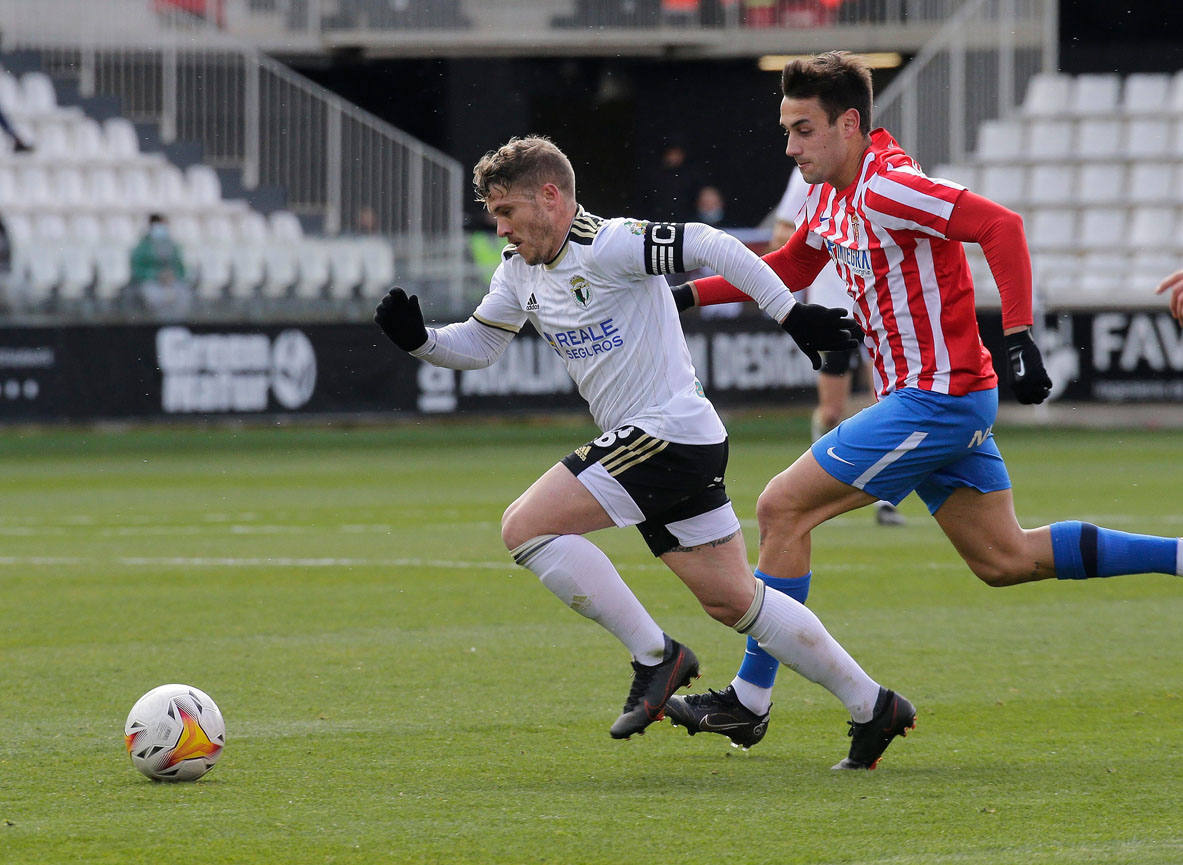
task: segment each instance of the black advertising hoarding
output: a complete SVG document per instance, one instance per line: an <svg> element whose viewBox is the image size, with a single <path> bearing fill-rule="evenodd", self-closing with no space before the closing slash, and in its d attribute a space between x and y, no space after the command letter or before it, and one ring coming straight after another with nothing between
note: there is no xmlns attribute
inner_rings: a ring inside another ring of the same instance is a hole
<svg viewBox="0 0 1183 865"><path fill-rule="evenodd" d="M391 346L373 324L290 324L259 326L153 325L0 328L0 420L23 421L306 415L479 413L584 409L582 401L548 343L527 328L490 369L451 372L418 362ZM1183 398L1183 333L1168 313L1155 311L1090 311L1046 315L1038 338L1055 387L1052 398L1070 401L1173 401ZM759 314L720 319L691 314L684 318L687 341L707 393L720 407L813 401L815 373L787 336ZM984 338L997 359L1001 357L1001 331L997 312L980 317Z"/></svg>

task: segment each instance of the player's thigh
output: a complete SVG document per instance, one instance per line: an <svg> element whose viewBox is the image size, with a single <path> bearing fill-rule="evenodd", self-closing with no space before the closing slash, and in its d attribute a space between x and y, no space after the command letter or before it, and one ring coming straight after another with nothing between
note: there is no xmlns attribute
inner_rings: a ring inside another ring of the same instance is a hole
<svg viewBox="0 0 1183 865"><path fill-rule="evenodd" d="M757 515L762 534L790 522L797 530L808 531L825 520L874 502L874 497L834 477L821 466L811 451L807 450L793 464L770 480L761 494L757 504Z"/></svg>
<svg viewBox="0 0 1183 865"><path fill-rule="evenodd" d="M737 531L730 537L691 548L680 547L661 554L661 559L687 586L711 616L729 626L738 621L751 605L755 590L755 578L747 559L746 546L741 533Z"/></svg>
<svg viewBox="0 0 1183 865"><path fill-rule="evenodd" d="M582 534L613 526L613 521L600 503L574 475L560 462L543 474L507 508L502 518L502 537L508 549L513 549L530 539L542 534Z"/></svg>

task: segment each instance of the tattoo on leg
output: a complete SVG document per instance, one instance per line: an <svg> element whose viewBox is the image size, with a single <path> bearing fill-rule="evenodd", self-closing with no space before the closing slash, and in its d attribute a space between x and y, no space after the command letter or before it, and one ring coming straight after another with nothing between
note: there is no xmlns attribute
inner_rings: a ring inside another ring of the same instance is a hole
<svg viewBox="0 0 1183 865"><path fill-rule="evenodd" d="M738 530L725 537L702 544L690 547L684 546L676 546L670 549L669 552L690 552L707 547L717 547L725 544L741 534Z"/></svg>

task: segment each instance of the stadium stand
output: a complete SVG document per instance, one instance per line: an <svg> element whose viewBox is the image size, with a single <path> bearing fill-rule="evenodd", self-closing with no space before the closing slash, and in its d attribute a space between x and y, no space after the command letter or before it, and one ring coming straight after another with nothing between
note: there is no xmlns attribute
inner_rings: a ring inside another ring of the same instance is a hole
<svg viewBox="0 0 1183 865"><path fill-rule="evenodd" d="M1121 303L1153 304L1153 286L1183 258L1183 73L1141 73L1129 75L1040 73L1033 76L1019 110L1009 117L984 123L979 130L978 149L966 163L935 166L933 173L952 178L977 177L977 190L1015 209L1025 217L1037 287L1047 307L1077 307ZM977 247L968 247L976 279L993 290L992 280Z"/></svg>
<svg viewBox="0 0 1183 865"><path fill-rule="evenodd" d="M129 298L130 254L151 211L165 213L181 246L197 299L209 312L251 316L280 301L321 300L325 291L338 305L379 295L394 276L394 250L386 237L306 237L300 219L290 211L259 212L242 200L225 198L218 172L209 164L175 165L161 152L140 152L140 136L131 120L118 115L99 121L76 107L59 105L53 79L39 70L16 74L0 67L0 104L35 146L31 153L14 153L8 141L0 149L0 211L11 243L11 267L0 288L0 302L11 312L30 314L126 314L137 312Z"/></svg>

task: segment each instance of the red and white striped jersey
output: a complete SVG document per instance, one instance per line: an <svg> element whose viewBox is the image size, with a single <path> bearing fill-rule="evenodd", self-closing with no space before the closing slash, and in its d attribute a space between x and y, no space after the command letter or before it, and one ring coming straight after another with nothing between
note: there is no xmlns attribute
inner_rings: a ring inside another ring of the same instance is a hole
<svg viewBox="0 0 1183 865"><path fill-rule="evenodd" d="M950 181L927 177L885 129L875 129L855 183L840 191L825 183L811 186L803 209L808 245L828 252L854 301L853 314L867 335L865 341L872 355L876 391L881 397L903 386L956 395L997 387L997 377L977 327L973 284L961 242L947 238L948 220L963 187Z"/></svg>

